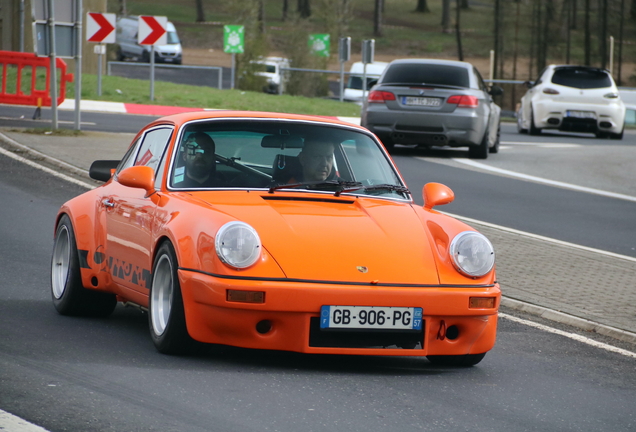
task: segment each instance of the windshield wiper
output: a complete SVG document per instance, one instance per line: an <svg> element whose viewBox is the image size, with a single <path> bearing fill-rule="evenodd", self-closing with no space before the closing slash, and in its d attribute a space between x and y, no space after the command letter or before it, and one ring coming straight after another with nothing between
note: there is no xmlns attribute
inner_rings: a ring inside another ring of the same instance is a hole
<svg viewBox="0 0 636 432"><path fill-rule="evenodd" d="M402 193L406 193L410 194L410 190L409 189L405 187L400 185L384 184L379 184L375 185L363 186L363 187L365 191L376 190L386 190L398 192Z"/></svg>
<svg viewBox="0 0 636 432"><path fill-rule="evenodd" d="M351 191L360 189L364 187L360 182L347 181L327 180L329 181L317 182L305 182L289 184L278 184L270 186L269 193L272 193L277 190L292 188L302 188L318 190L333 190L335 187L335 196L339 196L343 192Z"/></svg>

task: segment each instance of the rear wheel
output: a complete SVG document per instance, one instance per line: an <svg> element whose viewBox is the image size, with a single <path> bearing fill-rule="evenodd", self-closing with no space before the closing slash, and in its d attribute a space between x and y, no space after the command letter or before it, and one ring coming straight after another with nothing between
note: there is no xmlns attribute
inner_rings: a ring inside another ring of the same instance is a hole
<svg viewBox="0 0 636 432"><path fill-rule="evenodd" d="M459 367L469 367L473 366L477 364L485 357L486 353L480 354L454 355L431 355L426 358L432 363L436 365L444 366Z"/></svg>
<svg viewBox="0 0 636 432"><path fill-rule="evenodd" d="M517 129L518 133L527 133L528 131L527 129L523 128L523 120L521 116L522 116L522 109L520 108L517 113L516 115L517 117Z"/></svg>
<svg viewBox="0 0 636 432"><path fill-rule="evenodd" d="M489 148L489 152L493 154L494 154L498 153L500 145L500 127L499 125L497 132L496 140L494 145L493 146Z"/></svg>
<svg viewBox="0 0 636 432"><path fill-rule="evenodd" d="M489 146L489 134L488 129L484 134L481 143L477 146L469 146L469 157L475 159L487 159L489 151L488 144Z"/></svg>
<svg viewBox="0 0 636 432"><path fill-rule="evenodd" d="M536 127L535 124L535 122L533 110L531 107L531 114L530 123L529 134L532 135L538 135L541 133L541 129Z"/></svg>
<svg viewBox="0 0 636 432"><path fill-rule="evenodd" d="M184 306L177 271L178 266L175 252L171 242L164 242L158 250L153 267L153 276L149 302L149 326L152 339L157 350L164 354L172 354L176 355L188 353L195 343L189 335L186 326Z"/></svg>
<svg viewBox="0 0 636 432"><path fill-rule="evenodd" d="M91 290L84 288L81 279L79 259L73 227L69 217L64 214L58 224L55 237L51 265L51 286L52 300L55 308L61 315L106 317L111 314L116 306L117 302L115 295Z"/></svg>

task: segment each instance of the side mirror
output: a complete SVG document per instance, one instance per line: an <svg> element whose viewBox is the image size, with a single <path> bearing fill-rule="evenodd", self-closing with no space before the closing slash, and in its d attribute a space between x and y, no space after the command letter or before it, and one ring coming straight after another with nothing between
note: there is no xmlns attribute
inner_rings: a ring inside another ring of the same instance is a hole
<svg viewBox="0 0 636 432"><path fill-rule="evenodd" d="M121 184L128 187L144 189L148 196L154 192L154 186L155 176L154 171L151 167L145 166L133 166L128 168L127 168L120 172L117 177L117 181Z"/></svg>
<svg viewBox="0 0 636 432"><path fill-rule="evenodd" d="M118 160L97 160L92 163L89 170L89 175L92 179L105 182L109 180L112 176L120 161Z"/></svg>
<svg viewBox="0 0 636 432"><path fill-rule="evenodd" d="M523 84L525 87L530 88L534 85L533 84L531 81L525 81Z"/></svg>
<svg viewBox="0 0 636 432"><path fill-rule="evenodd" d="M429 210L436 206L440 205L444 205L450 203L454 200L454 194L452 190L448 187L442 184L438 183L428 183L423 186L423 191L424 209Z"/></svg>
<svg viewBox="0 0 636 432"><path fill-rule="evenodd" d="M494 85L490 87L489 94L492 96L498 96L503 95L504 91L502 87L495 85Z"/></svg>

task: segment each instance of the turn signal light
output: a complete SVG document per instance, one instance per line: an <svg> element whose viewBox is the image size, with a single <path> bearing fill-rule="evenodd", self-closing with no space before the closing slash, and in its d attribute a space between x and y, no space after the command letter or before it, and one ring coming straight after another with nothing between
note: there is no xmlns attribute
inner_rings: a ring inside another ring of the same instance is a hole
<svg viewBox="0 0 636 432"><path fill-rule="evenodd" d="M496 297L469 297L469 308L474 309L478 309L493 308L495 307Z"/></svg>
<svg viewBox="0 0 636 432"><path fill-rule="evenodd" d="M228 290L227 290L227 301L231 302L254 303L265 303L265 292L255 291Z"/></svg>
<svg viewBox="0 0 636 432"><path fill-rule="evenodd" d="M461 108L477 108L479 102L477 97L468 95L454 95L447 98L447 103L452 104L457 104Z"/></svg>
<svg viewBox="0 0 636 432"><path fill-rule="evenodd" d="M382 91L371 91L368 96L368 102L371 103L384 103L385 101L396 100L396 98L394 94L390 92Z"/></svg>

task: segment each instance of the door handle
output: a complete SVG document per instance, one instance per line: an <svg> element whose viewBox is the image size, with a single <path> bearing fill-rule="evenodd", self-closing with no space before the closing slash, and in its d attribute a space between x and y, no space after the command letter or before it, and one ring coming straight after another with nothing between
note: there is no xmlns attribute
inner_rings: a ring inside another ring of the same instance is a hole
<svg viewBox="0 0 636 432"><path fill-rule="evenodd" d="M112 198L106 198L102 200L102 203L105 207L112 208L115 206L114 201L113 203Z"/></svg>

